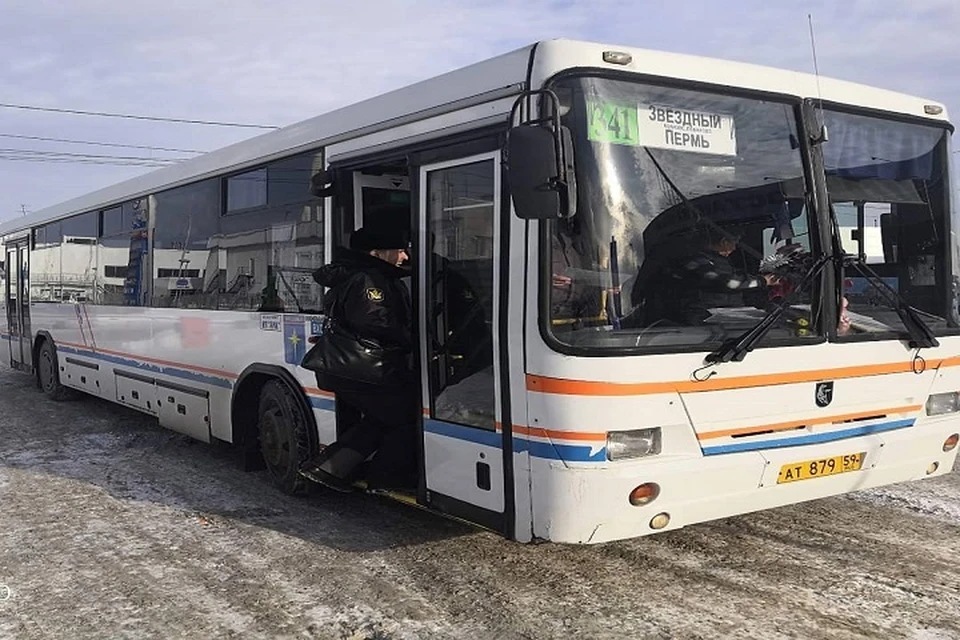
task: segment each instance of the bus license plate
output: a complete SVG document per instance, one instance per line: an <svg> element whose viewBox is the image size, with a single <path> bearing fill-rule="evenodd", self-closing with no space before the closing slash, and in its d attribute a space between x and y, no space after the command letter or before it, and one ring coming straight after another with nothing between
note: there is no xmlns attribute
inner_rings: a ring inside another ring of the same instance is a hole
<svg viewBox="0 0 960 640"><path fill-rule="evenodd" d="M780 469L777 480L778 484L798 481L860 470L862 466L866 451L857 453L787 464L783 465Z"/></svg>

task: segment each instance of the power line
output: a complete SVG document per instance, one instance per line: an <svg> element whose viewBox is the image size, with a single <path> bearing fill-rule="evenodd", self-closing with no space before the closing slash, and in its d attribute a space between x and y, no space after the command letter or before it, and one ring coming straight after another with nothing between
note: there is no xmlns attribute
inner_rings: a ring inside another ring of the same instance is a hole
<svg viewBox="0 0 960 640"><path fill-rule="evenodd" d="M128 166L158 167L169 166L185 159L179 158L155 158L140 156L89 154L9 148L0 148L0 160L34 162L97 164Z"/></svg>
<svg viewBox="0 0 960 640"><path fill-rule="evenodd" d="M102 158L123 159L178 162L184 160L181 158L157 158L141 156L126 156L97 154L77 153L54 151L11 148L0 148L0 153L13 154L21 154L41 156L89 157L94 158Z"/></svg>
<svg viewBox="0 0 960 640"><path fill-rule="evenodd" d="M200 154L207 152L201 150L174 148L140 145L79 140L15 134L0 133L0 137L7 138L30 140L99 146L161 151Z"/></svg>
<svg viewBox="0 0 960 640"><path fill-rule="evenodd" d="M0 103L0 108L4 108L48 112L104 117L122 118L129 119L202 125L232 127L266 129L275 130L281 127L267 125L200 120L162 117L80 110L4 103Z"/></svg>

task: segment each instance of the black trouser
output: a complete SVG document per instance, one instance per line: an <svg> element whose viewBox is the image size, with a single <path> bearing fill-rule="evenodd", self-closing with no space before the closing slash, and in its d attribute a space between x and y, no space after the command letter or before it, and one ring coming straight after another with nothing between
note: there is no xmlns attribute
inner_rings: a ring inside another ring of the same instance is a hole
<svg viewBox="0 0 960 640"><path fill-rule="evenodd" d="M318 462L321 469L343 480L352 480L359 465L376 452L367 470L367 480L371 485L410 484L415 480L417 467L416 422L420 402L416 388L411 386L394 389L373 388L363 391L351 390L335 390L336 403L347 405L347 414L360 415L359 420L349 426L340 438L321 452Z"/></svg>

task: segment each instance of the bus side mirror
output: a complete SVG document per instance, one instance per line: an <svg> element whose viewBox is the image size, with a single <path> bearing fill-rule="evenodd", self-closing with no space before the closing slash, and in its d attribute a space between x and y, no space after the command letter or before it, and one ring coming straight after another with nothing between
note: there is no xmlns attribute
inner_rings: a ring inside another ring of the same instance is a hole
<svg viewBox="0 0 960 640"><path fill-rule="evenodd" d="M522 124L508 131L507 146L508 182L518 217L527 220L552 219L570 217L575 214L576 192L572 139L569 129L560 126L559 137L549 128L532 124Z"/></svg>
<svg viewBox="0 0 960 640"><path fill-rule="evenodd" d="M335 189L333 172L326 170L320 170L311 177L311 193L316 197L324 198L333 195Z"/></svg>

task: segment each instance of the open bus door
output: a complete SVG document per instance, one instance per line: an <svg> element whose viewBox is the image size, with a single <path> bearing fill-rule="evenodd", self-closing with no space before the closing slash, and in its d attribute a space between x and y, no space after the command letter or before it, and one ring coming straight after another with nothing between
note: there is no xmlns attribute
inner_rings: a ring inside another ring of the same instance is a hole
<svg viewBox="0 0 960 640"><path fill-rule="evenodd" d="M423 481L419 498L427 506L499 531L505 531L511 487L507 488L505 433L500 427L503 408L497 330L500 307L498 298L501 251L499 242L500 214L500 152L496 151L416 167L417 219L418 308L423 411L422 434Z"/></svg>
<svg viewBox="0 0 960 640"><path fill-rule="evenodd" d="M6 277L4 294L9 334L10 363L13 368L29 371L33 369L32 354L32 339L30 327L29 288L29 248L28 237L9 242L5 246Z"/></svg>

